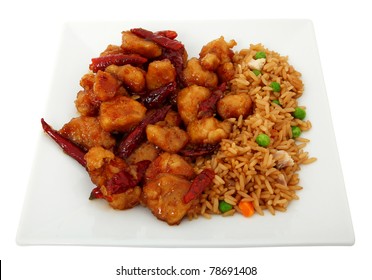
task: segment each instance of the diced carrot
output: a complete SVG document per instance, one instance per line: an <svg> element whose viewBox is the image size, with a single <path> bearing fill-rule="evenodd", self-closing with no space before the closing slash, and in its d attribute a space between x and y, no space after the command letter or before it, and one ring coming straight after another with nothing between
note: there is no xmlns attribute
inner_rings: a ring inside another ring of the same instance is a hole
<svg viewBox="0 0 372 280"><path fill-rule="evenodd" d="M251 217L255 212L254 207L252 202L244 201L240 201L238 205L238 206L242 213L245 217Z"/></svg>

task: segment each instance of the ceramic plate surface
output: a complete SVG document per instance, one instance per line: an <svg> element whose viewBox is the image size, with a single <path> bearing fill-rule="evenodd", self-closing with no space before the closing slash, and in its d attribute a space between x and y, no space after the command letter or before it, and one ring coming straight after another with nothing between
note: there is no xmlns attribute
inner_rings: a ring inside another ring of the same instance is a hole
<svg viewBox="0 0 372 280"><path fill-rule="evenodd" d="M51 90L44 117L54 128L59 128L77 114L74 105L76 94L80 89L79 80L88 70L90 59L97 56L109 44L121 44L121 31L136 27L142 27L153 31L168 29L176 30L179 35L178 39L184 43L190 57L197 56L203 45L223 35L226 40L235 39L238 44L234 49L248 48L250 44L262 43L267 48L289 57L289 61L303 76L305 91L299 102L307 107L307 114L314 127L303 136L312 140L305 149L314 157L318 157L318 161L302 168L300 172L301 184L304 189L298 192L300 199L291 203L286 213L279 213L273 216L267 212L264 216L257 215L248 219L240 215L224 218L215 216L210 220L202 218L192 221L185 220L178 226L170 226L157 220L148 209L140 207L127 211L114 211L102 200L89 201L88 197L93 186L85 170L62 152L60 148L43 133L39 123L35 123L35 129L41 130L36 155L17 235L17 244L26 245L57 244L82 245L173 247L232 247L265 246L326 245L353 245L354 235L345 189L316 42L312 22L307 20L240 20L236 21L112 22L82 23L69 23L65 26Z"/></svg>

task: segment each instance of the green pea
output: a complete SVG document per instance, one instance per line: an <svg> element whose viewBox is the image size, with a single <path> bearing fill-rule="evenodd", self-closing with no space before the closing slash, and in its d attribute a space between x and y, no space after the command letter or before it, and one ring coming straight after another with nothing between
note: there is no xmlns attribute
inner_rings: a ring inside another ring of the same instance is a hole
<svg viewBox="0 0 372 280"><path fill-rule="evenodd" d="M260 51L256 53L254 57L255 59L266 58L266 56L265 52Z"/></svg>
<svg viewBox="0 0 372 280"><path fill-rule="evenodd" d="M301 130L298 126L293 126L291 127L292 131L292 138L296 138L300 136L302 131Z"/></svg>
<svg viewBox="0 0 372 280"><path fill-rule="evenodd" d="M293 117L298 119L303 120L306 116L306 111L303 109L299 107L296 107L294 112L292 113Z"/></svg>
<svg viewBox="0 0 372 280"><path fill-rule="evenodd" d="M224 213L231 210L233 207L232 205L228 203L223 200L219 202L219 210L223 213Z"/></svg>
<svg viewBox="0 0 372 280"><path fill-rule="evenodd" d="M261 133L263 134L259 134L256 138L256 140L255 140L258 145L262 147L266 147L269 146L270 142L270 137L268 135Z"/></svg>
<svg viewBox="0 0 372 280"><path fill-rule="evenodd" d="M277 82L272 82L270 85L270 86L273 90L275 92L280 92L281 88L280 84Z"/></svg>
<svg viewBox="0 0 372 280"><path fill-rule="evenodd" d="M257 76L259 76L261 73L262 72L256 69L252 70L252 72Z"/></svg>
<svg viewBox="0 0 372 280"><path fill-rule="evenodd" d="M282 105L280 103L279 100L273 100L272 103L276 104L280 106Z"/></svg>

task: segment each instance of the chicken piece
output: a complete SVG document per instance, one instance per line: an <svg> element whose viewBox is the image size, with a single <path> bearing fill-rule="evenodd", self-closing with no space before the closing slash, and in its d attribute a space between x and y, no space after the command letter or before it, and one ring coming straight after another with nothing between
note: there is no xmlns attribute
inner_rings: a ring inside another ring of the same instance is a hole
<svg viewBox="0 0 372 280"><path fill-rule="evenodd" d="M157 158L159 154L159 150L156 146L151 143L147 142L145 142L139 147L126 159L129 165L130 164L134 164L144 160L148 160L153 161Z"/></svg>
<svg viewBox="0 0 372 280"><path fill-rule="evenodd" d="M184 78L188 86L189 85L196 85L203 86L209 88L216 88L218 84L218 79L217 74L211 71L202 68L200 61L196 58L191 58L186 64L186 68L183 70Z"/></svg>
<svg viewBox="0 0 372 280"><path fill-rule="evenodd" d="M292 166L294 165L294 161L289 154L289 153L283 150L277 150L273 155L273 159L276 160L276 166L279 170L280 169Z"/></svg>
<svg viewBox="0 0 372 280"><path fill-rule="evenodd" d="M252 102L251 98L248 94L244 93L239 93L241 94L235 94L227 95L221 99L217 102L217 111L220 116L224 119L235 118L239 118L240 114L241 115L245 118L252 112Z"/></svg>
<svg viewBox="0 0 372 280"><path fill-rule="evenodd" d="M97 116L99 111L100 104L104 101L106 101L110 99L116 95L128 95L128 94L124 87L120 86L120 82L113 76L109 72L98 71L98 74L88 74L84 75L79 84L85 89L78 92L77 97L75 101L75 105L79 113L84 116Z"/></svg>
<svg viewBox="0 0 372 280"><path fill-rule="evenodd" d="M113 65L108 66L105 70L106 72L110 73L115 76L119 80L123 82L125 86L126 86L133 92L138 93L144 91L146 84L145 75L145 71L140 68L139 68L129 64L121 66Z"/></svg>
<svg viewBox="0 0 372 280"><path fill-rule="evenodd" d="M83 116L89 116L93 117L98 115L99 109L101 102L95 99L93 93L90 89L90 91L82 90L77 93L77 96L75 102L75 106L78 112Z"/></svg>
<svg viewBox="0 0 372 280"><path fill-rule="evenodd" d="M213 117L204 118L190 123L187 128L187 131L190 137L190 142L197 144L215 144L219 143L223 139L228 138L229 134L231 130L231 125L226 122L220 122Z"/></svg>
<svg viewBox="0 0 372 280"><path fill-rule="evenodd" d="M183 89L178 93L177 100L178 111L182 119L186 125L197 119L198 110L199 108L199 104L203 101L209 98L211 94L211 90L201 86L193 85Z"/></svg>
<svg viewBox="0 0 372 280"><path fill-rule="evenodd" d="M141 192L141 188L137 186L128 189L120 193L110 193L106 187L110 179L123 170L126 170L128 167L124 160L117 157L110 151L106 150L101 147L92 147L86 154L84 158L87 162L87 169L93 183L98 186L101 192L112 208L120 210L128 209L133 207L140 203Z"/></svg>
<svg viewBox="0 0 372 280"><path fill-rule="evenodd" d="M262 70L262 69L266 62L266 59L264 58L261 58L257 59L251 59L248 63L248 67L253 70L260 70L258 71Z"/></svg>
<svg viewBox="0 0 372 280"><path fill-rule="evenodd" d="M195 177L195 173L192 166L184 160L184 158L178 155L165 152L158 156L150 165L146 171L146 176L145 174L146 181L154 179L158 174L163 173L167 173L179 176L179 177L183 177L187 179L191 179Z"/></svg>
<svg viewBox="0 0 372 280"><path fill-rule="evenodd" d="M164 120L165 125L172 126L180 126L182 122L181 116L176 112L172 110L170 110L167 114Z"/></svg>
<svg viewBox="0 0 372 280"><path fill-rule="evenodd" d="M169 59L165 59L163 60L157 60L150 63L147 70L146 77L146 83L147 87L150 91L153 90L157 89L170 83L175 81L176 79L176 70L172 63L171 63Z"/></svg>
<svg viewBox="0 0 372 280"><path fill-rule="evenodd" d="M116 94L116 96L125 96L129 97L130 96L127 90L122 86L120 86L117 91Z"/></svg>
<svg viewBox="0 0 372 280"><path fill-rule="evenodd" d="M109 205L114 209L118 210L122 210L129 209L134 207L140 203L142 190L139 186L135 186L134 188L131 188L122 193L114 194L110 196L110 198Z"/></svg>
<svg viewBox="0 0 372 280"><path fill-rule="evenodd" d="M96 75L95 76L95 81L93 85L93 91L95 98L96 99L100 101L106 101L114 97L117 91L120 86L120 82L112 75L109 73L102 71L98 71Z"/></svg>
<svg viewBox="0 0 372 280"><path fill-rule="evenodd" d="M81 115L86 116L96 116L98 115L99 107L101 102L97 99L93 91L93 87L95 82L95 79L96 75L92 73L88 73L83 76L80 81L80 85L85 90L82 90L77 93L77 97L75 101L75 106L77 110Z"/></svg>
<svg viewBox="0 0 372 280"><path fill-rule="evenodd" d="M84 88L85 91L88 91L93 90L93 86L95 81L95 74L91 73L88 73L83 76L80 81L80 86Z"/></svg>
<svg viewBox="0 0 372 280"><path fill-rule="evenodd" d="M152 125L151 124L146 127L146 133L148 141L150 142L167 152L176 153L184 147L188 143L189 139L188 133L178 127L174 126L170 127L157 125L158 124Z"/></svg>
<svg viewBox="0 0 372 280"><path fill-rule="evenodd" d="M170 109L166 116L164 120L156 123L157 125L162 126L170 126L168 127L175 126L180 127L182 123L182 119L180 115L176 112Z"/></svg>
<svg viewBox="0 0 372 280"><path fill-rule="evenodd" d="M115 155L110 151L98 146L94 147L92 147L86 154L84 157L87 162L87 169L88 171L92 171L100 168L107 162L114 159Z"/></svg>
<svg viewBox="0 0 372 280"><path fill-rule="evenodd" d="M109 44L106 48L100 55L101 56L111 55L116 54L120 54L124 53L124 51L120 46Z"/></svg>
<svg viewBox="0 0 372 280"><path fill-rule="evenodd" d="M286 187L288 186L287 181L284 175L282 174L284 173L280 173L280 175L279 173L275 181L280 184Z"/></svg>
<svg viewBox="0 0 372 280"><path fill-rule="evenodd" d="M228 42L225 41L223 35L221 37L208 43L208 44L203 47L199 55L200 56L201 64L203 68L211 71L216 70L218 66L231 61L234 54L231 49L237 44L235 40L231 40Z"/></svg>
<svg viewBox="0 0 372 280"><path fill-rule="evenodd" d="M87 170L93 183L97 186L101 188L105 186L107 181L122 170L126 169L128 166L125 161L120 158L116 157L112 152L101 147L92 147L85 155L85 159L87 163ZM108 195L106 190L104 195Z"/></svg>
<svg viewBox="0 0 372 280"><path fill-rule="evenodd" d="M104 130L111 132L116 131L125 132L130 130L137 125L145 117L146 109L142 104L128 97L124 96L118 96L107 102L103 102L100 107L99 120L101 125Z"/></svg>
<svg viewBox="0 0 372 280"><path fill-rule="evenodd" d="M107 132L102 129L98 120L96 117L81 116L72 119L61 128L59 132L64 136L82 147L87 150L93 147L97 146L101 146L107 149L111 149L115 144L115 139Z"/></svg>
<svg viewBox="0 0 372 280"><path fill-rule="evenodd" d="M160 174L153 180L148 182L143 188L143 192L142 201L158 219L166 222L170 225L178 225L184 217L191 206L191 202L186 204L182 201L184 196L188 191L191 183L187 180L171 174Z"/></svg>
<svg viewBox="0 0 372 280"><path fill-rule="evenodd" d="M142 56L149 58L154 58L160 56L162 53L162 49L155 43L151 41L141 38L134 34L129 31L125 31L123 32L122 33L122 41L121 48L127 53L136 53Z"/></svg>
<svg viewBox="0 0 372 280"><path fill-rule="evenodd" d="M236 41L232 40L230 42L226 42L222 36L220 38L212 41L203 47L200 53L200 63L203 68L210 71L216 71L220 82L226 82L230 81L233 77L235 73L234 67L232 63L232 58L234 54L231 49L236 45Z"/></svg>
<svg viewBox="0 0 372 280"><path fill-rule="evenodd" d="M219 66L220 64L220 60L218 56L214 53L206 53L204 57L202 58L201 59L201 63L202 67L206 70L212 71L216 70Z"/></svg>
<svg viewBox="0 0 372 280"><path fill-rule="evenodd" d="M218 77L221 82L228 82L233 79L233 78L235 74L235 70L234 66L232 62L226 62L218 67L217 69L217 73Z"/></svg>

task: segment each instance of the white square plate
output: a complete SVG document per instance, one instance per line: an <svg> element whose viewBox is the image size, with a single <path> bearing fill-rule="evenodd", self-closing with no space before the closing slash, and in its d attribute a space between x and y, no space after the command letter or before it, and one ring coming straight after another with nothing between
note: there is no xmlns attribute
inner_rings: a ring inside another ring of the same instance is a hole
<svg viewBox="0 0 372 280"><path fill-rule="evenodd" d="M204 44L223 35L226 40L235 39L239 45L233 49L248 48L250 43L261 43L266 47L289 57L289 61L303 76L305 91L299 102L307 107L308 116L314 127L305 135L312 141L306 148L310 155L318 158L317 162L303 167L300 172L301 184L304 189L298 192L300 200L291 203L287 212L273 216L267 212L264 216L257 215L248 219L240 215L224 218L215 216L210 220L202 218L192 221L185 220L178 226L169 226L153 217L149 210L140 206L128 211L114 211L102 200L89 201L88 197L93 186L85 170L72 159L65 155L57 145L43 133L39 123L35 124L35 129L40 129L40 139L21 218L17 236L17 244L26 245L57 244L84 245L171 247L225 247L268 246L319 245L353 245L354 235L339 159L320 62L312 22L307 20L240 20L236 21L185 21L68 23L65 27L50 96L44 117L54 128L59 128L77 114L74 105L76 94L80 89L79 82L82 75L87 72L90 59L97 56L108 44L121 44L121 31L136 27L142 27L153 31L168 29L177 31L180 39L185 45L190 57L197 55Z"/></svg>

